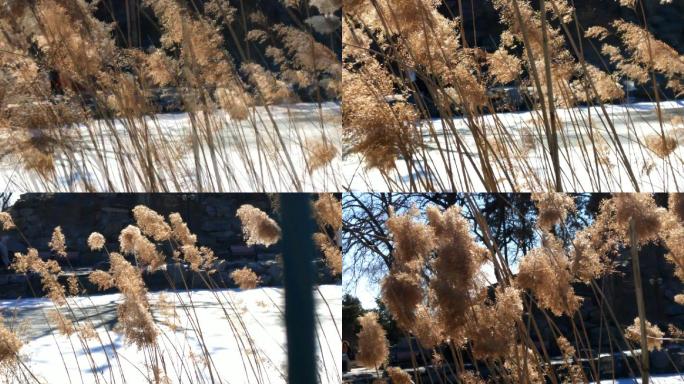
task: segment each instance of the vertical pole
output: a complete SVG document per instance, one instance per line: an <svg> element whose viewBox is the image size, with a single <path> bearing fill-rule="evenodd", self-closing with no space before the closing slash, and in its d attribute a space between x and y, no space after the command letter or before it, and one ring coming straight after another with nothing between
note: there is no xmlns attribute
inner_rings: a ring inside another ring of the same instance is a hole
<svg viewBox="0 0 684 384"><path fill-rule="evenodd" d="M630 250L632 261L636 298L640 323L641 345L642 375L642 384L649 384L649 352L647 346L646 317L640 269L638 250L638 245L636 235L636 230L633 218L630 221Z"/></svg>
<svg viewBox="0 0 684 384"><path fill-rule="evenodd" d="M546 0L540 0L541 34L542 32L544 62L546 78L546 83L548 102L548 110L550 125L550 130L547 134L549 134L548 141L554 169L555 180L554 181L556 192L563 192L559 159L559 153L557 133L554 95L553 90L553 82L550 53L549 44L549 40L547 30ZM543 103L545 102L540 88L540 95Z"/></svg>
<svg viewBox="0 0 684 384"><path fill-rule="evenodd" d="M141 43L140 38L139 19L140 21L139 15L140 11L139 6L139 0L125 0L124 7L125 7L126 15L127 32L128 46L129 48L136 47L140 47Z"/></svg>
<svg viewBox="0 0 684 384"><path fill-rule="evenodd" d="M313 288L314 278L313 262L315 249L312 238L314 231L314 226L311 209L311 198L309 194L281 194L281 203L285 292L285 317L287 333L288 357L288 381L292 383L313 384L317 382L315 355L315 336Z"/></svg>

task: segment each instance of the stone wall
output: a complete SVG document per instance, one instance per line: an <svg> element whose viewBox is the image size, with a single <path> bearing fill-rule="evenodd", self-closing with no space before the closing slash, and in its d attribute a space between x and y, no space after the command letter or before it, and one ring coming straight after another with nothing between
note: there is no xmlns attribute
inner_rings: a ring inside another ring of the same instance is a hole
<svg viewBox="0 0 684 384"><path fill-rule="evenodd" d="M463 7L463 17L466 36L471 44L477 42L478 46L490 47L498 44L498 39L503 28L499 21L499 17L492 4L491 0L460 0ZM661 5L659 0L645 0L645 7L650 30L658 38L666 42L680 52L684 52L684 25L681 21L684 17L684 2L675 1L668 5ZM583 29L597 25L606 26L613 21L620 18L640 24L641 20L637 18L637 14L633 10L620 6L618 0L574 0L578 18ZM458 13L459 0L446 0L445 4L449 7L452 13ZM592 49L587 49L585 53L591 61L599 58ZM443 6L442 10L445 15L449 15L447 8ZM538 1L534 0L533 5L538 8ZM583 43L587 45L588 41L584 39Z"/></svg>
<svg viewBox="0 0 684 384"><path fill-rule="evenodd" d="M627 349L622 340L622 334L625 328L633 323L634 318L638 316L631 259L627 249L617 256L615 261L616 271L597 281L596 286L600 288L616 319L621 327L616 326L605 306L602 312L600 296L595 294L591 286L583 284L574 284L575 293L584 299L580 309L581 321L577 315L574 320L577 327L585 326L594 349L606 352L609 346L608 331L613 339L623 350ZM640 263L647 320L659 326L665 332L669 323L684 329L684 307L674 302L674 295L684 292L684 285L674 274L674 266L665 260L665 248L651 244L643 247L640 252ZM552 332L544 315L534 310L534 317L538 324L547 348L553 354L557 353ZM565 335L572 335L572 323L568 317L555 317L551 316Z"/></svg>
<svg viewBox="0 0 684 384"><path fill-rule="evenodd" d="M278 243L269 247L245 245L240 222L235 213L242 204L251 204L265 211L272 217L276 217L269 195L262 194L25 194L9 209L18 229L1 233L11 256L16 252L25 252L28 246L38 249L42 257L53 257L48 246L53 229L60 225L66 238L68 261L61 261L64 271L81 276L86 286L85 275L94 268L108 269L107 258L105 252L92 252L87 245L87 238L94 231L102 233L107 240L107 250L118 250L118 233L129 224L135 224L131 210L136 205L143 204L165 216L173 212L179 212L191 230L198 238L198 244L212 248L218 258L215 279L229 287L234 285L228 276L232 270L247 266L259 275L266 286L282 286L282 264L280 257L281 250ZM30 296L26 282L26 276L9 274L6 270L0 273L0 292L0 297ZM193 279L192 273L173 264L168 264L168 275L182 285L184 279L190 285L199 288L204 286L200 278ZM315 261L319 283L332 283L340 281L332 277L320 253ZM168 288L170 283L164 273L146 274L146 280L152 288ZM160 244L160 249L170 256L171 249Z"/></svg>

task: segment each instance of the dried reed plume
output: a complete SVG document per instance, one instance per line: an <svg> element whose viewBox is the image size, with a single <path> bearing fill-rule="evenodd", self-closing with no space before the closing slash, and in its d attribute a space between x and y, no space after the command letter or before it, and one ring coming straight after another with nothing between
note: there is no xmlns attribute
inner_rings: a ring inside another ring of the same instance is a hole
<svg viewBox="0 0 684 384"><path fill-rule="evenodd" d="M434 233L429 226L416 220L418 213L417 209L413 208L400 217L392 212L386 224L391 234L394 243L393 254L393 264L389 274L381 282L381 295L384 303L402 329L409 330L414 324L417 306L422 302L423 298L422 280L420 272L429 253L434 247Z"/></svg>
<svg viewBox="0 0 684 384"><path fill-rule="evenodd" d="M105 271L97 270L90 273L88 277L89 281L95 285L99 290L108 290L114 286L114 281L111 275Z"/></svg>
<svg viewBox="0 0 684 384"><path fill-rule="evenodd" d="M44 261L40 258L37 250L33 248L29 248L26 254L16 253L12 268L18 273L26 273L30 271L40 274L41 282L43 288L46 292L47 297L58 306L66 304L66 289L58 280L58 276L62 270L58 263L54 260L50 260Z"/></svg>
<svg viewBox="0 0 684 384"><path fill-rule="evenodd" d="M58 310L52 310L48 312L47 317L50 322L61 334L66 336L70 336L76 333L76 328L72 320L63 314Z"/></svg>
<svg viewBox="0 0 684 384"><path fill-rule="evenodd" d="M549 310L558 316L565 314L571 316L579 307L581 303L581 298L575 295L572 285L572 275L570 271L570 264L560 241L551 235L547 233L543 245L528 252L521 260L516 282L519 286L526 289L530 289L537 299L540 306Z"/></svg>
<svg viewBox="0 0 684 384"><path fill-rule="evenodd" d="M398 325L403 329L410 329L414 325L417 307L423 301L423 293L421 279L419 275L415 272L401 272L393 268L387 276L382 280L381 287L381 294L382 300L392 315L396 320Z"/></svg>
<svg viewBox="0 0 684 384"><path fill-rule="evenodd" d="M140 230L137 226L129 225L120 232L119 239L120 251L124 253L133 253L136 240L142 235Z"/></svg>
<svg viewBox="0 0 684 384"><path fill-rule="evenodd" d="M243 267L242 269L235 270L231 272L230 276L237 285L243 290L255 289L260 284L261 280L251 269L247 267Z"/></svg>
<svg viewBox="0 0 684 384"><path fill-rule="evenodd" d="M557 224L562 224L565 222L568 212L575 212L575 204L573 198L563 193L533 193L532 198L538 210L537 223L538 227L547 231Z"/></svg>
<svg viewBox="0 0 684 384"><path fill-rule="evenodd" d="M660 350L662 347L664 333L656 326L647 321L645 321L647 337L647 351ZM641 326L640 319L636 317L633 324L626 328L625 333L625 337L629 340L641 345Z"/></svg>
<svg viewBox="0 0 684 384"><path fill-rule="evenodd" d="M684 223L684 194L680 193L669 193L668 204L669 210L679 221Z"/></svg>
<svg viewBox="0 0 684 384"><path fill-rule="evenodd" d="M398 367L387 367L386 371L392 383L399 384L412 384L414 383L410 375Z"/></svg>
<svg viewBox="0 0 684 384"><path fill-rule="evenodd" d="M395 265L402 270L418 270L431 250L434 248L434 234L431 228L425 224L415 220L418 214L417 209L412 208L408 213L400 216L392 214L386 223L391 234L394 245L394 251L393 256Z"/></svg>
<svg viewBox="0 0 684 384"><path fill-rule="evenodd" d="M565 0L538 2L527 0L493 0L491 4L505 29L491 40L499 46L469 46L470 37L463 22L463 9L433 1L401 0L396 2L372 2L352 1L343 8L343 141L350 157L367 170L358 171L359 179L385 189L408 191L485 189L492 192L504 190L618 190L624 174L633 189L657 189L661 181L648 180L636 171L661 157L676 158L679 150L674 134L664 133L649 138L644 125L615 118L607 113L606 104L631 102L622 84L626 78L656 95L655 105L661 129L664 121L659 100L663 88L669 88L677 98L684 92L684 61L676 49L657 39L647 29L622 20L575 31L570 26L580 24L572 2ZM620 46L603 44L600 53L609 60L596 60L585 55L585 47L577 44L575 33L600 41L614 35ZM531 135L526 135L506 112L529 111ZM672 183L679 168L669 162L659 162L653 166L664 172L662 183ZM637 136L636 141L627 140L616 133L617 124L624 125ZM601 124L576 107L588 104L591 116L597 110ZM509 92L510 86L519 91L514 94ZM655 152L638 151L648 148Z"/></svg>
<svg viewBox="0 0 684 384"><path fill-rule="evenodd" d="M139 263L144 267L148 267L153 271L159 269L166 261L164 255L158 251L156 245L143 235L139 228L135 226L129 225L121 231L119 238L121 252L125 254L130 254L134 255Z"/></svg>
<svg viewBox="0 0 684 384"><path fill-rule="evenodd" d="M431 309L423 305L419 305L415 311L414 322L409 329L424 347L433 348L440 344L444 339L443 330L438 320Z"/></svg>
<svg viewBox="0 0 684 384"><path fill-rule="evenodd" d="M458 377L460 381L464 384L485 384L486 382L485 380L471 371L464 371L459 373Z"/></svg>
<svg viewBox="0 0 684 384"><path fill-rule="evenodd" d="M132 211L138 227L139 227L143 234L151 237L157 241L164 241L169 239L171 235L171 229L162 216L153 210L143 205L135 206Z"/></svg>
<svg viewBox="0 0 684 384"><path fill-rule="evenodd" d="M606 261L604 259L607 255L607 251L603 251L596 245L601 243L602 238L595 227L592 226L576 233L575 237L572 242L572 248L569 254L569 258L571 263L571 273L579 280L587 284L609 271Z"/></svg>
<svg viewBox="0 0 684 384"><path fill-rule="evenodd" d="M669 135L664 136L660 135L653 135L645 138L646 147L657 155L662 158L666 158L671 154L677 149L678 143L677 138Z"/></svg>
<svg viewBox="0 0 684 384"><path fill-rule="evenodd" d="M629 239L630 220L634 222L638 242L641 244L657 239L661 226L664 209L658 207L650 194L623 193L621 194L615 194L608 204L612 201L614 205L615 213L615 223L620 231L622 231L624 239Z"/></svg>
<svg viewBox="0 0 684 384"><path fill-rule="evenodd" d="M94 251L98 251L103 249L106 243L106 239L105 238L102 234L97 232L92 232L89 236L87 240L87 243L90 249Z"/></svg>
<svg viewBox="0 0 684 384"><path fill-rule="evenodd" d="M249 204L243 204L237 211L236 216L241 220L243 232L247 245L253 245L260 244L265 246L269 246L278 242L281 236L281 230L277 223L264 212L257 208Z"/></svg>
<svg viewBox="0 0 684 384"><path fill-rule="evenodd" d="M8 212L0 212L0 223L2 223L2 229L6 231L12 229L16 227L11 216Z"/></svg>
<svg viewBox="0 0 684 384"><path fill-rule="evenodd" d="M556 341L559 348L561 352L563 359L563 366L567 372L567 376L566 380L573 383L577 383L585 381L584 378L584 374L581 365L577 364L573 364L574 357L576 356L576 350L572 344L563 336L559 336Z"/></svg>
<svg viewBox="0 0 684 384"><path fill-rule="evenodd" d="M467 309L473 304L472 291L477 288L475 277L485 259L486 250L476 244L470 233L470 226L462 215L458 206L452 206L442 213L436 207L428 207L427 212L430 227L434 230L436 246L436 258L431 262L435 275L430 282L430 291L435 300L434 305L437 311L437 317L447 336L453 340L459 343L463 340Z"/></svg>
<svg viewBox="0 0 684 384"><path fill-rule="evenodd" d="M663 215L664 219L662 225L664 229L661 237L668 252L665 256L668 261L674 265L675 269L675 275L682 281L684 281L684 224L678 216L677 207L676 195L671 194L669 200L670 208L667 215ZM680 300L684 303L684 297Z"/></svg>
<svg viewBox="0 0 684 384"><path fill-rule="evenodd" d="M386 338L386 333L384 329L378 322L378 315L372 311L358 318L361 329L357 335L358 339L358 351L356 359L359 363L368 368L377 369L387 361L389 352L388 342Z"/></svg>
<svg viewBox="0 0 684 384"><path fill-rule="evenodd" d="M675 49L671 47L664 42L655 38L650 32L637 25L621 20L616 20L613 24L630 55L629 59L626 59L618 65L620 69L620 64L624 67L637 66L641 68L645 71L653 71L661 73L670 80L667 84L667 87L672 89L676 94L684 91L684 85L681 81L682 76L684 76L684 60ZM644 82L642 76L638 76L632 79L639 82ZM625 75L629 74L626 70Z"/></svg>
<svg viewBox="0 0 684 384"><path fill-rule="evenodd" d="M342 256L341 249L338 245L333 242L327 234L318 232L314 234L314 241L321 251L322 251L329 269L330 268L334 275L341 275L342 271Z"/></svg>
<svg viewBox="0 0 684 384"><path fill-rule="evenodd" d="M307 169L310 174L317 170L324 168L333 162L338 157L339 153L338 147L334 145L324 138L313 140L307 143L306 148L308 154Z"/></svg>
<svg viewBox="0 0 684 384"><path fill-rule="evenodd" d="M342 225L342 204L336 197L328 193L319 195L317 200L313 203L314 207L314 210L318 223L323 226L329 225L333 231L337 231L341 229Z"/></svg>
<svg viewBox="0 0 684 384"><path fill-rule="evenodd" d="M516 322L520 321L523 311L523 306L520 290L510 287L496 290L496 300L494 304L486 302L472 307L472 318L466 325L466 336L472 344L472 351L474 356L479 359L492 358L505 358L511 349L515 346L517 334L511 330L515 328Z"/></svg>
<svg viewBox="0 0 684 384"><path fill-rule="evenodd" d="M17 335L5 326L2 317L0 317L0 366L5 365L10 365L15 361L20 350L23 344Z"/></svg>
<svg viewBox="0 0 684 384"><path fill-rule="evenodd" d="M326 145L306 145L313 135L308 134L306 125L319 126L317 134L325 137L328 125L322 115L307 111L303 122L274 120L269 105L298 102L296 92L313 97L319 102L338 99L342 65L333 49L340 19L334 15L313 15L308 19L287 21L294 26L276 24L261 13L262 22L236 17L237 9L225 0L210 0L196 7L181 0L144 0L140 6L151 9L150 20L157 20L154 29L160 32L159 44L148 51L131 40L122 45L117 24L98 19L98 5L83 1L41 0L33 4L15 1L5 4L0 15L0 82L6 90L0 99L0 134L8 143L0 153L3 162L11 161L30 180L41 180L47 189L110 190L128 190L143 189L151 191L186 190L267 189L286 179L296 191L306 188L301 179L308 176L302 171L311 151L309 171L328 176L330 162L341 150L331 141L325 140ZM183 127L184 135L162 135L164 124L156 115L167 107L166 100L157 100L156 93L163 89L166 98L168 87L174 93L173 108L186 112ZM264 37L259 42L227 42L225 36L236 38L235 30ZM300 138L292 145L287 145L280 132L295 133ZM229 130L235 134L226 140L217 133ZM77 173L89 175L74 182L69 176ZM323 39L308 27L307 23L322 31ZM237 68L235 53L240 54L241 67ZM256 143L242 139L254 134ZM259 49L259 55L248 54L253 49ZM149 231L144 225L138 224L145 234ZM106 133L101 129L121 127ZM321 9L335 9L322 4ZM310 181L316 187L320 181ZM319 104L320 111L327 107Z"/></svg>
<svg viewBox="0 0 684 384"><path fill-rule="evenodd" d="M56 253L59 257L67 257L66 248L66 242L65 237L60 226L57 226L53 231L51 240L48 244L52 251Z"/></svg>
<svg viewBox="0 0 684 384"><path fill-rule="evenodd" d="M155 345L158 334L154 321L150 312L150 306L147 296L147 290L140 269L133 266L119 253L110 253L110 268L108 272L100 271L95 271L89 276L89 280L95 284L101 289L107 289L114 286L123 294L123 303L118 304L117 313L117 329L123 333L127 343L134 344L139 348Z"/></svg>
<svg viewBox="0 0 684 384"><path fill-rule="evenodd" d="M213 267L216 257L213 251L207 247L197 247L193 245L186 245L181 247L181 252L185 261L190 265L191 270L198 272L201 270L206 270L210 273L214 273Z"/></svg>
<svg viewBox="0 0 684 384"><path fill-rule="evenodd" d="M342 204L336 197L331 194L320 194L315 202L313 202L313 210L321 231L314 234L313 238L315 243L323 253L327 264L334 275L341 275L342 271L342 257L341 248L339 242L340 231L342 227ZM333 236L329 233L333 231Z"/></svg>
<svg viewBox="0 0 684 384"><path fill-rule="evenodd" d="M196 235L192 234L187 225L183 220L179 213L171 213L169 216L169 222L171 223L172 231L172 235L174 239L184 246L188 246L195 245L197 241Z"/></svg>

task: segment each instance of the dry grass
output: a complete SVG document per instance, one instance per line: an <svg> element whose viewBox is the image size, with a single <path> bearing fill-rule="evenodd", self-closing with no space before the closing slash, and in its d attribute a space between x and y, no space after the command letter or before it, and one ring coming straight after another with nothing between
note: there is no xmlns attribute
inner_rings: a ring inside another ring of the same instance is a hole
<svg viewBox="0 0 684 384"><path fill-rule="evenodd" d="M599 380L592 344L579 310L584 298L575 293L576 286L587 285L593 291L606 326L617 327L625 332L617 340L612 336L608 341L612 350L623 344L633 351L645 341L649 350L660 350L665 342L680 343L679 332L669 331L671 338L645 318L640 282L635 285L639 315L633 324L619 324L597 280L616 271L613 260L619 249L627 248L637 256L639 248L648 243L661 243L669 250L666 259L674 265L676 276L684 282L684 224L678 218L678 194L671 195L669 209L659 208L651 194L616 194L602 202L597 217L579 230L567 233L566 220L577 213L574 199L561 193L535 194L532 198L538 210L538 216L525 218L535 224L540 244L524 254L519 262L517 274L512 273L497 244L483 240L484 247L474 240L473 233L488 233L489 229L473 197L466 198L467 217L474 216L477 228L471 227L460 207L454 206L444 210L429 206L422 212L413 207L403 216L392 215L382 221L392 234L392 266L381 284L381 299L402 333L416 337L422 347L434 353L452 353L450 368L434 370L443 382L456 375L466 382L478 382L482 367L486 366L489 379L506 383L531 382L586 382ZM375 350L361 362L371 369L383 364L386 358L379 349L384 343L380 331L365 332L366 328L373 329L373 316L365 315L360 321L363 325L358 344L367 350L372 340ZM549 368L554 356L549 348L558 348L562 358L562 371ZM547 321L554 337L550 342L539 330L539 321ZM412 362L415 368L425 352L414 348ZM647 361L638 362L636 374L648 373ZM494 265L496 284L482 272ZM559 326L559 317L570 323L570 329ZM389 367L385 371L393 378L398 369ZM641 273L638 263L633 261L634 273ZM681 294L675 297L675 302L682 303ZM579 359L587 359L588 364L578 364ZM470 367L464 366L464 359L472 363ZM642 321L647 335L642 337Z"/></svg>
<svg viewBox="0 0 684 384"><path fill-rule="evenodd" d="M239 208L236 215L241 220L245 240L248 245L260 244L266 246L274 244L280 240L281 234L281 230L277 223L264 212L257 208L246 203Z"/></svg>
<svg viewBox="0 0 684 384"><path fill-rule="evenodd" d="M352 163L361 163L354 176L371 187L401 191L579 191L681 189L676 180L682 176L684 159L676 149L675 128L661 105L664 90L681 97L683 90L684 60L678 52L643 28L647 24L640 5L633 9L639 24L617 19L609 25L593 26L582 25L568 0L538 2L499 0L491 1L505 29L496 39L498 47L474 47L468 43L459 15L468 9L426 0L377 1L353 1L344 6L343 35L343 139ZM610 112L607 105L626 101L625 80L654 96L656 122L639 121L626 109L626 123ZM498 95L506 86L517 90L530 114L529 125L501 112L518 109L517 102ZM602 61L593 65L586 61L588 51L602 52ZM610 35L621 43L617 47L603 42ZM661 181L649 179L656 163ZM662 76L666 81L658 84L655 77ZM621 180L610 180L619 171ZM624 136L624 129L631 135L628 141Z"/></svg>
<svg viewBox="0 0 684 384"><path fill-rule="evenodd" d="M321 32L298 18L321 18L334 24L339 3L292 3L287 10L293 21L293 27L270 21L260 10L244 15L245 2L213 0L198 8L192 1L158 0L141 1L147 16L156 19L162 40L152 49L135 48L135 42L117 43L116 38L128 40L119 26L95 19L97 6L83 0L41 0L31 4L14 0L4 3L0 18L0 136L6 144L0 152L3 179L16 190L77 191L183 191L326 190L338 187L336 158L340 151L335 123L328 118L329 108L321 103L337 100L341 72L334 29ZM174 92L171 103L179 104L185 122L179 126L158 114L162 107L158 94ZM309 100L311 109L305 112L291 104L300 101L298 94ZM263 38L239 42L235 30ZM316 4L330 13L322 16Z"/></svg>
<svg viewBox="0 0 684 384"><path fill-rule="evenodd" d="M245 309L229 295L225 294L226 283L215 277L216 257L212 249L197 244L197 239L179 213L171 213L168 219L146 206L140 205L131 210L137 226L129 225L120 231L118 251L107 250L105 236L95 231L86 239L90 250L102 252L109 262L109 270L94 270L87 279L100 290L115 290L121 294L116 309L116 325L113 330L101 327L96 329L94 323L104 323L100 313L83 315L88 312L79 306L92 295L72 275L65 284L60 278L65 274L60 263L54 260L43 260L36 249L30 247L27 253L14 255L12 269L18 273L37 273L41 279L41 287L30 287L36 292L44 291L53 308L43 313L46 323L50 324L54 336L70 336L69 343L80 345L85 354L85 360L73 349L74 356L81 365L78 370L90 368L97 382L131 382L126 378L129 367L122 364L117 348L111 348L112 331L122 335L126 344L135 346L147 363L136 370L136 374L143 374L147 381L155 383L169 383L169 376L180 374L166 360L191 354L193 358L181 360L182 371L193 372L193 382L216 382L222 380L203 335L205 330L199 327L198 308L191 295L181 296L181 292L190 293L189 283L183 275L181 283L169 274L168 266L173 264L192 272L192 276L210 292L218 304L226 322L226 329L234 335L243 363L245 379L250 382L265 383L273 380L264 378L265 366L270 361L248 330L243 318ZM14 327L10 328L0 318L0 372L6 374L0 381L17 383L40 382L30 373L31 357L21 354L21 348L30 341ZM257 237L260 242L276 242L280 240L279 226L263 212L253 207L242 206L239 211L250 217L243 225L250 228L250 238ZM152 271L162 275L172 289L175 304L170 304L168 299L160 296L159 303L151 303L144 276ZM246 267L232 272L230 276L241 289L253 289L259 286L261 279L254 271ZM196 341L198 350L180 351L175 345L168 349L169 334L163 326L168 326L177 336ZM111 371L120 372L121 377L103 373L97 367L94 349L108 349L105 365ZM56 252L66 251L66 237L59 226L54 231L50 246ZM71 352L63 350L55 359L65 362ZM178 325L179 311L188 319L182 325ZM282 367L275 367L276 371L285 379ZM334 198L322 197L323 201L334 203ZM11 223L11 216L5 213L4 219ZM61 263L69 263L69 259L59 257ZM328 351L321 344L321 353L333 353ZM341 265L341 257L337 248L337 256ZM334 245L325 245L333 252ZM11 227L21 233L21 228ZM322 230L329 229L324 224Z"/></svg>
<svg viewBox="0 0 684 384"><path fill-rule="evenodd" d="M257 287L260 282L260 278L250 269L246 267L238 270L233 271L230 276L239 287L244 290L253 289Z"/></svg>

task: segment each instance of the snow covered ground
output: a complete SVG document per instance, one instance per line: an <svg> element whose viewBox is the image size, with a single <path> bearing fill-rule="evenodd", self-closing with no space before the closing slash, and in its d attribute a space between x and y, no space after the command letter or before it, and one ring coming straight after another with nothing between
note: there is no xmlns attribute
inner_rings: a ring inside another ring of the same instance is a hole
<svg viewBox="0 0 684 384"><path fill-rule="evenodd" d="M167 301L175 304L176 316L159 306L160 293L149 294L155 320L161 332L158 338L161 352L171 383L221 382L226 383L286 383L286 337L283 318L284 304L283 288L260 288L246 291L227 290L215 291L193 291L189 293L162 293ZM133 345L126 345L122 336L111 329L116 324L116 306L121 298L118 293L98 296L72 298L71 305L80 318L91 320L104 343L94 340L88 341L89 355L78 336L67 337L51 331L44 314L54 307L45 299L25 299L0 301L0 313L27 327L21 334L28 339L20 352L33 374L46 383L123 383L122 372L127 383L146 383L149 376L144 354ZM341 287L336 285L319 286L320 293L314 291L317 307L318 370L321 383L341 383ZM193 322L199 325L213 365L214 381L207 370L195 371L195 367L202 367L202 353L197 333L193 329ZM168 324L177 324L175 332ZM191 300L194 308L188 307Z"/></svg>
<svg viewBox="0 0 684 384"><path fill-rule="evenodd" d="M651 375L648 383L659 384L684 383L684 378L680 375ZM633 384L637 383L641 384L642 382L641 378L621 378L616 380L603 380L600 382L606 384L610 383L621 384Z"/></svg>
<svg viewBox="0 0 684 384"><path fill-rule="evenodd" d="M612 139L614 135L600 107L559 109L558 114L562 130L559 134L560 162L563 186L566 191L591 192L622 191L629 192L635 189L630 180L627 169L619 158L619 149ZM664 161L642 145L646 137L659 134L661 129L654 103L638 103L626 105L605 105L606 111L612 122L641 191L684 191L684 101L668 101L660 104L663 116L665 133L676 137L680 145ZM510 135L507 143L512 141L521 149L525 139L534 139L534 149L513 160L513 166L503 163L494 165L495 176L501 191L511 191L511 181L506 179L505 173L517 172L513 181L519 191L551 189L553 184L546 140L536 127L542 126L539 112L518 112L484 116L477 124L488 132L489 139ZM436 190L451 190L448 168L457 190L484 191L484 186L477 174L479 166L478 154L466 120L460 117L453 119L455 130L466 150L456 150L453 130L441 120L425 121L421 124L422 135L427 147L426 158L433 172L425 176L432 180ZM363 159L357 154L344 156L342 166L345 182L353 191L376 190L408 190L410 177L404 160L397 160L397 171L391 173L387 181L377 169L365 170ZM596 169L589 132L593 135L598 147L603 147L603 155L609 164ZM446 157L444 161L438 149L438 143ZM439 139L430 134L430 124ZM466 153L472 155L473 163L466 157ZM585 144L587 151L583 151L581 143ZM448 141L449 151L444 149Z"/></svg>
<svg viewBox="0 0 684 384"><path fill-rule="evenodd" d="M0 158L0 188L17 192L66 191L83 191L88 183L96 191L126 191L143 192L153 189L144 173L149 152L160 154L152 159L151 167L156 174L158 190L178 191L233 192L313 192L336 191L341 189L339 161L335 159L332 163L309 174L306 167L310 144L324 139L341 153L341 115L339 103L328 102L322 104L306 103L254 108L248 120L236 121L220 110L209 115L214 152L210 151L209 140L203 128L198 129L199 134L195 134L188 113L160 114L131 124L118 120L114 125L104 121L95 121L70 133L70 139L79 150L54 153L57 175L46 183L42 182L35 171L27 171L17 155ZM206 121L201 111L195 120L196 126L204 128ZM201 143L195 147L193 137L202 137ZM7 138L0 137L0 142Z"/></svg>

